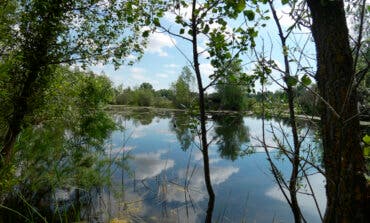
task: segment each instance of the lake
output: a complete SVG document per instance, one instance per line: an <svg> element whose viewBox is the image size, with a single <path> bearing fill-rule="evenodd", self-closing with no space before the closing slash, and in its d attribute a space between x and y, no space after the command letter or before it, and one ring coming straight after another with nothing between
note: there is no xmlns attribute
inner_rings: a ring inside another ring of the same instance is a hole
<svg viewBox="0 0 370 223"><path fill-rule="evenodd" d="M208 196L204 181L202 153L199 148L199 140L194 131L195 122L182 112L159 112L155 114L149 110L142 112L134 112L128 113L116 112L112 114L115 121L124 128L113 132L107 143L106 151L111 159L117 161L111 166L112 184L99 192L99 202L95 204L96 221L130 222L204 222L208 201ZM293 218L289 207L278 187L270 170L270 166L265 151L261 146L262 132L262 119L255 117L245 117L235 114L209 115L208 128L208 140L213 140L209 148L209 155L212 185L216 196L212 222L293 222ZM284 145L289 145L291 138L286 120L265 120L266 131L266 141L268 145L277 146L270 128L273 127L275 136L281 140ZM308 187L304 178L301 183L301 192L298 197L302 210L307 222L321 222L312 196L307 195ZM320 149L314 124L308 130L310 123L300 123L301 133L308 136L303 143L303 148L309 148L316 161L320 160ZM314 190L319 206L323 212L325 205L324 177L311 169L307 169L311 174L309 180ZM280 154L276 150L270 149L273 160L284 176L288 179L290 172L290 163Z"/></svg>

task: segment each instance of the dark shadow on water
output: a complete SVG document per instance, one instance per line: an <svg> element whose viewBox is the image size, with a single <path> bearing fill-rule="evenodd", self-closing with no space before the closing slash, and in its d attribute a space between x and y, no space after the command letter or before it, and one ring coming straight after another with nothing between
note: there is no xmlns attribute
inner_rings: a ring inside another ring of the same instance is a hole
<svg viewBox="0 0 370 223"><path fill-rule="evenodd" d="M238 114L234 115L227 115L229 116L221 115L215 115L212 117L215 123L215 134L217 138L216 144L218 145L218 150L221 158L228 159L233 161L237 159L241 154L243 148L243 144L250 142L250 136L249 129L244 123L243 116Z"/></svg>

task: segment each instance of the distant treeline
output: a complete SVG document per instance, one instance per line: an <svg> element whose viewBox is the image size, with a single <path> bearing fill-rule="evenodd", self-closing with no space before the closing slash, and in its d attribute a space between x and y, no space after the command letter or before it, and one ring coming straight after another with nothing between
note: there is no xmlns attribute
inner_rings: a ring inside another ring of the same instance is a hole
<svg viewBox="0 0 370 223"><path fill-rule="evenodd" d="M262 101L266 111L273 115L288 112L288 100L286 91L280 90L274 92L268 91L263 93L252 90L253 83L249 82L242 83L236 80L241 79L242 71L241 66L239 62L235 62L230 69L233 78L223 78L214 84L215 92L211 93L205 94L205 105L207 110L253 111L255 114L262 113ZM197 105L198 101L198 94L195 89L196 83L192 72L190 68L185 66L182 70L180 75L176 81L172 83L169 89L165 89L155 90L150 83L142 83L140 86L132 88L125 88L121 85L114 89L114 97L111 103L117 105L122 105L167 108L188 109ZM293 88L296 107L295 108L297 114L320 116L319 98L316 84L311 84L309 88L303 84L298 84ZM361 112L361 119L368 120L370 116L369 111L370 104L369 103L370 93L369 89L370 83L370 75L368 75L363 83L359 88L359 108Z"/></svg>
<svg viewBox="0 0 370 223"><path fill-rule="evenodd" d="M171 84L170 89L165 89L155 90L150 83L142 83L140 86L132 88L131 87L125 88L121 85L114 89L115 96L111 104L122 105L151 107L170 108L187 109L197 105L197 99L198 95L192 87L195 84L193 75L188 67L184 67L177 81ZM205 102L207 110L253 111L257 113L261 111L261 104L263 100L268 109L274 113L285 113L288 109L288 103L285 91L265 92L255 92L240 84L234 84L226 81L222 83L215 84L216 91L212 93L206 94ZM319 115L319 102L312 90L310 92L305 86L298 86L295 88L297 103L296 109L298 113L312 115Z"/></svg>

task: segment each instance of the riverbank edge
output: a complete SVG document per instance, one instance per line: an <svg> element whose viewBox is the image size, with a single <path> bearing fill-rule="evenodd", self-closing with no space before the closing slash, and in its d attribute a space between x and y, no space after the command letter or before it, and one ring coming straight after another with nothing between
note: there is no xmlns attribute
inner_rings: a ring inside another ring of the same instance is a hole
<svg viewBox="0 0 370 223"><path fill-rule="evenodd" d="M153 110L167 112L165 111L172 112L183 112L187 111L185 109L169 108L163 108L147 106L137 106L117 105L109 105L105 107L105 109L110 111L115 110L140 110L138 109L145 110ZM241 111L221 110L207 110L209 111L205 111L209 114L232 114L251 115L255 115L257 114L252 111ZM298 118L298 119L310 121L310 120L317 121L321 121L320 117L316 116L312 116L299 114L294 116ZM370 126L370 122L366 121L360 121L360 125L365 126ZM290 114L286 113L282 113L278 115L285 118L288 118Z"/></svg>

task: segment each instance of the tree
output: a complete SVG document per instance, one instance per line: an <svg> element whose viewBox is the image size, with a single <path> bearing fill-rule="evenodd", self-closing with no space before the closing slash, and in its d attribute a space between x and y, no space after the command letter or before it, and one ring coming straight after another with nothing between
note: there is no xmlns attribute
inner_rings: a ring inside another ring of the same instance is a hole
<svg viewBox="0 0 370 223"><path fill-rule="evenodd" d="M31 114L38 105L34 102L47 87L51 79L55 68L55 64L80 62L84 64L102 62L111 62L118 67L130 53L141 54L144 39L148 36L150 29L144 31L141 27L150 25L151 12L147 15L147 11L155 11L153 7L149 8L140 1L130 1L122 3L121 1L99 1L81 0L77 1L59 0L42 0L22 1L10 0L0 2L1 14L1 30L8 30L7 35L1 34L0 43L2 47L0 58L0 65L3 74L0 81L6 90L7 95L1 109L6 125L2 130L3 134L0 151L1 160L9 161L18 135L27 124L25 117ZM15 19L8 19L8 15Z"/></svg>
<svg viewBox="0 0 370 223"><path fill-rule="evenodd" d="M228 74L224 78L220 78L219 82L217 83L216 88L218 95L220 99L220 108L222 109L238 111L242 111L246 109L246 95L247 91L245 83L241 84L238 82L242 73L241 60L234 60L226 71Z"/></svg>
<svg viewBox="0 0 370 223"><path fill-rule="evenodd" d="M182 70L180 75L175 83L172 83L171 90L172 88L173 96L173 102L175 106L175 107L183 109L184 108L190 108L193 100L192 95L191 87L193 86L194 82L195 81L192 73L189 67L185 66Z"/></svg>
<svg viewBox="0 0 370 223"><path fill-rule="evenodd" d="M152 106L152 105L154 101L154 91L151 89L143 88L139 87L139 88L134 90L133 92L134 96L134 103L139 106Z"/></svg>
<svg viewBox="0 0 370 223"><path fill-rule="evenodd" d="M157 91L156 90L156 94L160 97L164 98L168 100L172 100L173 96L173 91L169 89L161 89Z"/></svg>
<svg viewBox="0 0 370 223"><path fill-rule="evenodd" d="M188 120L192 120L191 116L187 114L180 113L176 114L176 112L172 117L171 121L170 122L170 130L176 134L176 137L179 142L181 146L181 149L185 151L189 149L191 145L194 141L195 135L194 131L192 128L192 122Z"/></svg>
<svg viewBox="0 0 370 223"><path fill-rule="evenodd" d="M316 80L321 97L326 101L325 105L322 101L321 120L321 127L322 141L324 150L323 157L327 182L326 183L327 205L324 222L367 222L370 212L366 192L366 180L364 174L366 169L361 144L357 100L356 77L354 63L349 42L349 35L346 20L343 1L331 1L327 0L321 1L309 0L307 1L312 17L312 32L316 46L317 58L317 67ZM365 1L363 1L363 6L365 9Z"/></svg>
<svg viewBox="0 0 370 223"><path fill-rule="evenodd" d="M313 85L309 88L312 90L307 90L307 86L301 85L300 83L295 90L298 106L302 111L305 115L319 116L320 115L319 110L319 101L315 94L312 92L317 92L317 85Z"/></svg>
<svg viewBox="0 0 370 223"><path fill-rule="evenodd" d="M235 116L226 116L217 115L213 116L216 125L215 129L215 133L218 139L217 142L219 149L220 157L229 159L233 161L237 159L241 155L242 149L243 144L250 142L250 136L249 129L244 124L243 116L239 114Z"/></svg>
<svg viewBox="0 0 370 223"><path fill-rule="evenodd" d="M154 92L153 86L149 83L145 82L143 83L139 86L139 89L148 90Z"/></svg>
<svg viewBox="0 0 370 223"><path fill-rule="evenodd" d="M174 5L170 6L170 10L175 14L175 21L181 28L175 33L168 28L164 27L158 22L157 25L161 27L164 31L185 41L190 44L192 52L190 57L185 56L187 60L191 65L195 73L198 95L198 100L199 110L197 111L199 118L199 128L200 148L202 152L204 169L205 182L209 198L205 222L211 222L215 199L215 195L211 183L208 152L208 148L210 143L207 138L207 120L205 104L205 93L208 88L216 83L220 77L226 75L225 72L233 60L238 58L240 54L250 46L255 44L253 40L257 33L252 26L245 30L241 28L234 29L232 33L226 34L227 24L227 19L235 19L245 10L246 4L245 0L231 1L227 1L212 0L201 2L194 0L188 1L174 1ZM210 84L204 85L200 67L200 56L202 52L198 49L200 37L205 37L208 41L207 46L208 58L215 71L211 78L213 78ZM180 13L186 8L190 10L190 17L187 17ZM250 14L254 12L246 10L245 14ZM211 28L212 24L215 24L217 28ZM248 19L253 20L252 16L248 16ZM237 49L235 53L231 49Z"/></svg>
<svg viewBox="0 0 370 223"><path fill-rule="evenodd" d="M43 93L43 98L48 101L35 109L32 116L27 117L30 125L23 129L18 138L14 148L14 155L11 161L11 167L0 169L0 198L6 200L2 204L8 208L0 207L0 221L12 221L21 222L25 219L17 219L18 216L6 209L11 208L17 211L22 211L31 206L36 209L44 216L50 215L50 208L41 205L43 199L47 200L51 198L56 189L67 189L80 188L86 191L92 188L108 183L109 174L105 169L108 162L104 152L105 140L115 128L115 124L111 117L103 109L113 96L113 92L110 80L106 77L76 70L72 71L66 67L58 66L49 87ZM22 214L34 221L41 221L41 217L32 211ZM77 219L77 216L67 216L71 221ZM61 210L57 207L53 214L57 214ZM76 196L77 204L80 202ZM79 189L75 189L77 195ZM73 205L76 211L78 207ZM13 170L17 168L17 173Z"/></svg>

